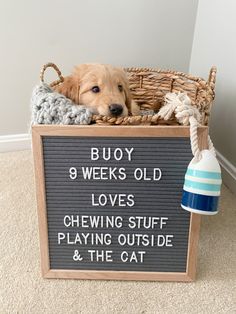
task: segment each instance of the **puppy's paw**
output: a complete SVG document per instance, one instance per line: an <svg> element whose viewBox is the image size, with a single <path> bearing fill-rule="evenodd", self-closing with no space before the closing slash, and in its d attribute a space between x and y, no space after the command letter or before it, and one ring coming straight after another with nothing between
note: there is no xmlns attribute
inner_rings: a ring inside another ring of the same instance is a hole
<svg viewBox="0 0 236 314"><path fill-rule="evenodd" d="M132 116L140 115L141 111L140 112L140 108L135 101L132 100L131 105L131 112Z"/></svg>

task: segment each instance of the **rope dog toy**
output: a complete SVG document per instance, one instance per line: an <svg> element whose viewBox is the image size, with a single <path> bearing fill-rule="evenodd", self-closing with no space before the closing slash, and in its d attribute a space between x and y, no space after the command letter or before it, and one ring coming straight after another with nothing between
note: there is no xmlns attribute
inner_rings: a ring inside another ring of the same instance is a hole
<svg viewBox="0 0 236 314"><path fill-rule="evenodd" d="M212 215L218 213L218 203L222 181L221 176L221 170L218 162L213 144L209 135L208 136L208 149L200 150L198 144L197 130L201 123L201 117L198 109L191 105L191 99L184 93L167 93L165 99L166 103L160 110L158 114L161 118L165 120L169 119L172 114L174 114L181 125L190 125L190 137L192 154L194 156L189 165L186 172L182 198L181 207L186 210L195 213L207 215Z"/></svg>

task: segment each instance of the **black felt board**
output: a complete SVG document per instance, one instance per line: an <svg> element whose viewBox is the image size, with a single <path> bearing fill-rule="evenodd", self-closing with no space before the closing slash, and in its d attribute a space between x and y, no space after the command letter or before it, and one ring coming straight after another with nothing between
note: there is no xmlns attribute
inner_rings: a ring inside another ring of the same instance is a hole
<svg viewBox="0 0 236 314"><path fill-rule="evenodd" d="M43 140L43 148L47 214L49 245L50 269L85 270L95 270L173 272L186 272L190 217L189 213L181 209L180 205L185 172L188 164L192 157L189 138L180 137L174 138L161 137L157 138L111 137L81 137L45 136ZM63 224L66 215L79 219L83 216L96 217L122 217L122 228L101 228L100 224L97 228L67 227ZM125 168L126 180L83 180L81 167L110 167ZM131 206L92 206L92 193L96 196L103 194L110 195L121 194L134 195L135 204ZM91 239L88 235L88 244L68 244L64 238L58 245L58 233L63 234L70 233L69 240L75 239L75 234L110 234L111 245L91 245ZM108 161L101 159L95 161L91 160L91 147L100 149L109 147L113 152L116 148L125 149L133 149L131 162L124 156L123 160L118 161L113 158ZM147 221L153 217L163 217L168 219L162 229L155 225L155 228L129 228L128 225L130 217L146 217ZM160 168L162 175L160 181L144 180L135 180L133 175L136 168L147 168L147 177L151 177L154 168ZM170 235L172 246L142 245L137 245L137 237L143 236L150 241L154 236L154 244L159 234L163 237ZM124 233L124 239L129 233L132 240L132 235L136 233L135 245L119 245L118 240L119 235ZM111 256L112 261L96 261L96 251L100 253L106 251L112 251ZM72 181L69 170L72 166L77 169L78 177ZM82 260L74 260L75 250L79 253ZM121 252L127 252L123 256L128 261L121 261ZM91 261L91 254L93 254L95 261ZM139 260L143 253L143 262ZM95 253L87 252L94 249ZM132 256L133 260L129 261Z"/></svg>

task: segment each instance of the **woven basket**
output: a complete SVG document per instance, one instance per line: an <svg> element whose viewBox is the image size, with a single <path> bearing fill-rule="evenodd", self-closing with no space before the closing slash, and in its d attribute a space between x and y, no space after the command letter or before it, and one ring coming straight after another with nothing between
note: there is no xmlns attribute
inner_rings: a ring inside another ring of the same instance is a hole
<svg viewBox="0 0 236 314"><path fill-rule="evenodd" d="M121 117L113 117L97 115L93 115L92 120L93 123L101 124L120 125L138 125L142 124L161 125L179 125L174 116L167 120L159 119L157 112L164 104L165 95L169 92L186 92L190 98L193 105L197 107L202 117L202 125L208 125L211 107L215 96L216 67L213 66L210 71L208 81L205 81L204 79L180 72L172 71L165 71L153 68L124 68L127 74L130 84L130 88L133 100L137 103L141 110L154 110L154 115L144 115ZM49 85L54 86L61 83L64 79L60 71L56 65L52 63L48 63L42 69L40 77L42 82L44 81L44 72L48 67L52 67L58 72L59 79L51 84Z"/></svg>

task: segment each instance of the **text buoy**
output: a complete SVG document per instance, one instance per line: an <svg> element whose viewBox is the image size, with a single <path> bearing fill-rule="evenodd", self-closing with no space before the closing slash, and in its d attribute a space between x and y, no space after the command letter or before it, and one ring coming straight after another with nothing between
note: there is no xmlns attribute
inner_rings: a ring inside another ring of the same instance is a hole
<svg viewBox="0 0 236 314"><path fill-rule="evenodd" d="M209 150L202 150L201 153L201 158L199 161L195 156L191 161L187 169L183 190L183 194L182 198L181 207L186 210L195 213L207 215L215 215L218 211L218 201L219 199L222 180L221 177L221 170L218 162L216 158L213 153Z"/></svg>

